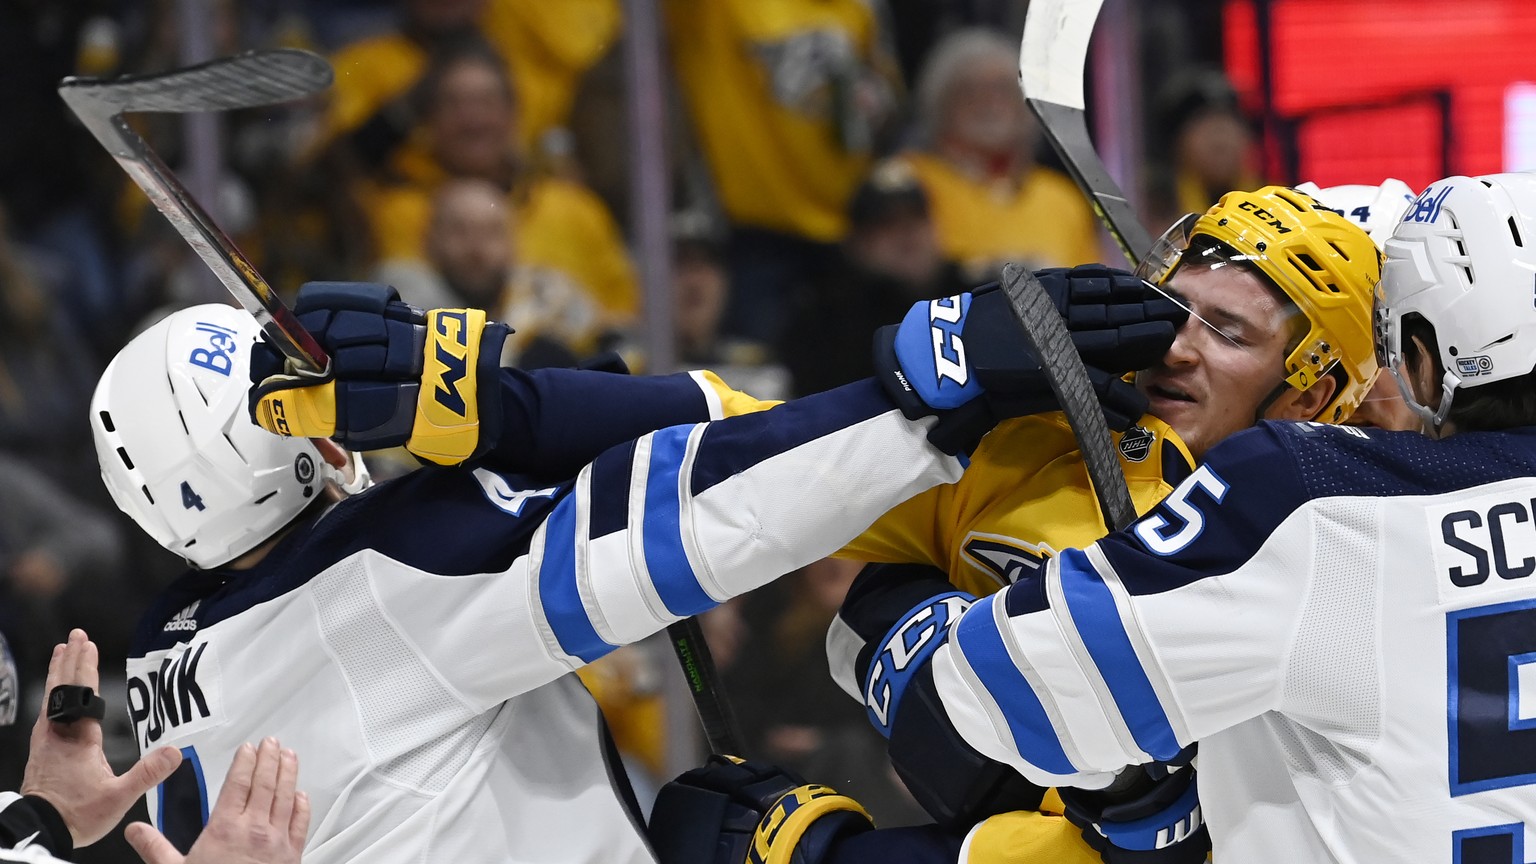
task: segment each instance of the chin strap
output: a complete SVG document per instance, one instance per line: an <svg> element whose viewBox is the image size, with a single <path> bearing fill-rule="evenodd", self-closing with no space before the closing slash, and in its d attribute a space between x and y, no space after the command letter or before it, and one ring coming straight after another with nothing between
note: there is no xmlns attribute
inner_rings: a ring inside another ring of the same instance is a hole
<svg viewBox="0 0 1536 864"><path fill-rule="evenodd" d="M337 469L326 463L326 479L332 482L347 496L355 495L371 487L373 479L359 451L348 451L348 464L345 468ZM351 480L346 479L350 472Z"/></svg>

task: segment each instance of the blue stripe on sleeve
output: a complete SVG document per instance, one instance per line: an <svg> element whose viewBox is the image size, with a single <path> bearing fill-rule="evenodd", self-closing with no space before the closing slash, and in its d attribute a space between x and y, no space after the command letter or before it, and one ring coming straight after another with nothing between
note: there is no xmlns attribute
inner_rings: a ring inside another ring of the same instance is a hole
<svg viewBox="0 0 1536 864"><path fill-rule="evenodd" d="M575 568L575 511L577 496L565 497L554 509L547 520L543 559L539 571L539 595L544 614L563 651L590 663L612 651L614 647L600 638L587 614L578 591Z"/></svg>
<svg viewBox="0 0 1536 864"><path fill-rule="evenodd" d="M1154 759L1170 759L1179 752L1180 747L1166 714L1131 644L1110 591L1082 551L1069 548L1060 557L1061 586L1076 629L1108 688L1137 745Z"/></svg>
<svg viewBox="0 0 1536 864"><path fill-rule="evenodd" d="M645 508L642 538L646 565L653 585L670 613L680 616L691 616L718 605L702 588L688 561L681 536L679 476L685 456L689 435L694 427L678 426L658 431L653 435L645 497Z"/></svg>
<svg viewBox="0 0 1536 864"><path fill-rule="evenodd" d="M955 637L960 651L983 685L1001 709L1011 732L1015 749L1027 761L1044 770L1061 776L1078 772L1066 755L1048 716L1029 683L1020 672L1009 655L993 617L992 604L998 595L994 594L979 601L968 610L956 627Z"/></svg>

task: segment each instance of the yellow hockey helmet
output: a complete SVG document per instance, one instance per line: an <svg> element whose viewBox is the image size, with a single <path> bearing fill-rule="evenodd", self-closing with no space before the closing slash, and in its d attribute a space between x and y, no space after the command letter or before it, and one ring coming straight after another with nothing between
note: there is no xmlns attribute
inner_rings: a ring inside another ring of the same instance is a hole
<svg viewBox="0 0 1536 864"><path fill-rule="evenodd" d="M1320 206L1314 199L1289 187L1269 186L1254 192L1231 191L1204 214L1190 214L1163 236L1137 268L1138 274L1154 284L1161 284L1182 264L1185 251L1198 236L1219 242L1236 262L1258 270L1296 305L1310 326L1285 361L1286 383L1303 392L1334 371L1340 372L1337 393L1318 415L1319 420L1337 423L1349 417L1372 387L1379 371L1375 358L1372 323L1372 302L1381 271L1381 252L1368 234L1344 216Z"/></svg>

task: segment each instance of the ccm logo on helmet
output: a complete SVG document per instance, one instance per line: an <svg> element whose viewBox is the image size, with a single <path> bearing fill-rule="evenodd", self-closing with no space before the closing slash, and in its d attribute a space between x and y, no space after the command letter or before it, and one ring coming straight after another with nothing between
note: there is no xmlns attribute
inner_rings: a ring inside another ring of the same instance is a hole
<svg viewBox="0 0 1536 864"><path fill-rule="evenodd" d="M206 322L198 322L195 326L196 331L205 334L209 341L208 348L194 348L189 356L188 361L192 365L207 369L227 377L231 373L233 362L232 358L238 347L236 332L228 328Z"/></svg>
<svg viewBox="0 0 1536 864"><path fill-rule="evenodd" d="M1242 201L1238 203L1239 209L1251 212L1257 218L1263 221L1276 230L1280 234L1290 233L1291 229L1287 227L1272 213L1266 209L1257 205L1250 201Z"/></svg>
<svg viewBox="0 0 1536 864"><path fill-rule="evenodd" d="M465 312L442 312L437 315L436 332L441 338L436 340L435 359L445 367L441 375L441 384L434 391L435 400L446 409L461 417L465 416L466 408L465 401L456 384L465 377L467 370L467 317ZM457 350L450 352L447 347L450 342Z"/></svg>

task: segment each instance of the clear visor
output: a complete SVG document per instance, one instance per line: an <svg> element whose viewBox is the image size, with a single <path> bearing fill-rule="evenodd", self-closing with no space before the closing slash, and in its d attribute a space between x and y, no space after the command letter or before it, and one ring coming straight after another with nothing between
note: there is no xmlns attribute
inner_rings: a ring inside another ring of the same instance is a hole
<svg viewBox="0 0 1536 864"><path fill-rule="evenodd" d="M1213 323L1167 283L1181 267L1194 263L1216 271L1229 264L1249 263L1267 260L1261 248L1245 252L1247 244L1240 233L1236 238L1235 254L1224 255L1216 248L1201 249L1198 262L1187 259L1195 227L1202 215L1192 213L1181 218L1159 237L1148 253L1138 264L1135 271L1137 275L1190 313L1194 318L1235 347L1250 351L1254 346L1251 339L1244 340ZM1287 381L1299 389L1306 390L1337 360L1326 343L1320 341L1301 353L1313 364L1288 376ZM1281 285L1287 301L1275 320L1258 323L1270 332L1293 332L1308 326L1301 312L1289 299L1289 292ZM1266 269L1264 277L1273 279Z"/></svg>

